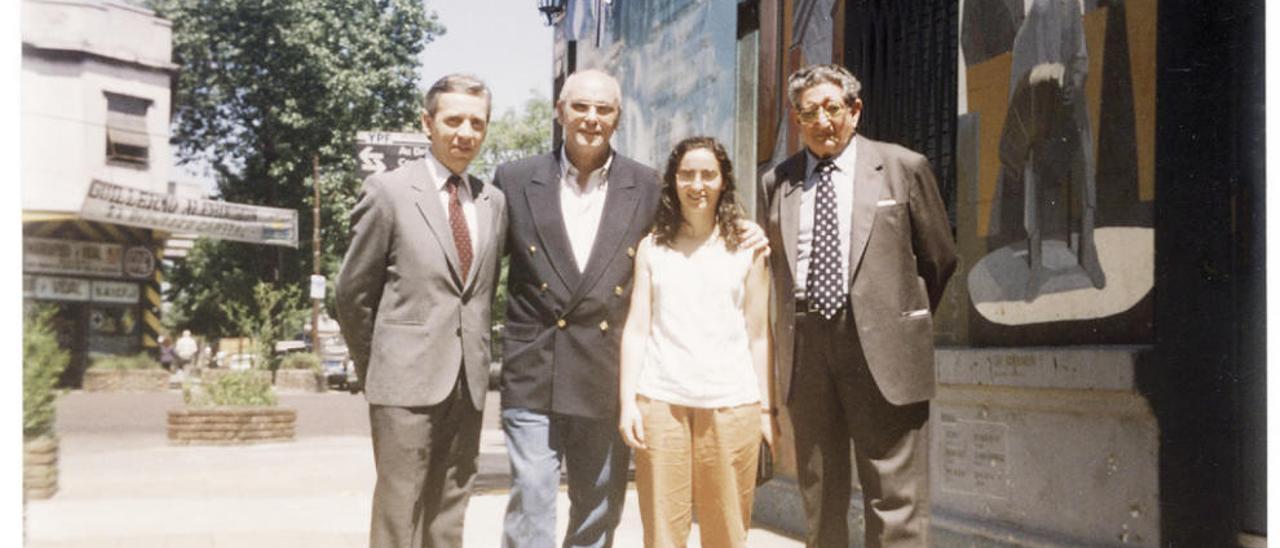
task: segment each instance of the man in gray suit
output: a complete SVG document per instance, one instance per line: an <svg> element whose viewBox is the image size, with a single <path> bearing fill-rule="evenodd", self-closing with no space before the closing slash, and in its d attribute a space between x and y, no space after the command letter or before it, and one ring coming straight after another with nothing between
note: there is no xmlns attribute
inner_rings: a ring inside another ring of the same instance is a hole
<svg viewBox="0 0 1280 548"><path fill-rule="evenodd" d="M506 221L505 200L500 192L465 172L480 149L489 121L490 92L480 80L464 75L448 75L436 82L425 95L422 125L431 142L427 157L367 178L351 216L352 240L336 283L338 318L368 400L377 479L373 501L370 545L378 548L461 547L464 514L476 469L483 404L487 389L491 305L504 243Z"/></svg>
<svg viewBox="0 0 1280 548"><path fill-rule="evenodd" d="M948 217L926 157L902 147L854 135L862 106L859 81L842 66L820 65L800 69L790 76L788 95L805 147L762 177L757 214L776 252L771 262L776 303L775 333L779 393L788 406L795 434L798 475L808 526L806 545L820 547L850 545L846 519L851 493L850 440L862 489L867 546L929 546L928 403L935 390L932 318L957 262Z"/></svg>

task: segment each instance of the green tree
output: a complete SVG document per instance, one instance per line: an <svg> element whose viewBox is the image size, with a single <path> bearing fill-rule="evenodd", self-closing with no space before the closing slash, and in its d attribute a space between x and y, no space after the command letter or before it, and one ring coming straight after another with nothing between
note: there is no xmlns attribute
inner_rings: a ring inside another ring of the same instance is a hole
<svg viewBox="0 0 1280 548"><path fill-rule="evenodd" d="M259 282L253 286L253 302L250 307L234 302L220 303L221 312L238 327L239 334L253 337L254 344L253 351L258 357L258 363L266 365L271 363L274 347L277 342L288 339L290 334L301 326L306 311L296 305L301 294L300 285L292 285L278 288L265 282Z"/></svg>
<svg viewBox="0 0 1280 548"><path fill-rule="evenodd" d="M300 249L261 246L227 241L199 240L189 256L168 272L173 324L216 336L236 328L221 304L230 303L251 306L255 282L303 283L312 270L312 156L319 156L322 213L322 273L333 274L348 243L348 214L358 191L352 147L357 130L414 130L420 108L417 73L422 48L445 30L434 14L427 14L420 0L151 0L151 8L172 22L174 60L179 66L174 98L173 141L180 161L208 165L217 185L219 199L299 210Z"/></svg>
<svg viewBox="0 0 1280 548"><path fill-rule="evenodd" d="M491 180L496 167L502 163L546 152L551 148L553 108L551 102L535 93L523 104L523 111L519 113L510 109L491 121L484 144L469 170L473 174L486 180Z"/></svg>

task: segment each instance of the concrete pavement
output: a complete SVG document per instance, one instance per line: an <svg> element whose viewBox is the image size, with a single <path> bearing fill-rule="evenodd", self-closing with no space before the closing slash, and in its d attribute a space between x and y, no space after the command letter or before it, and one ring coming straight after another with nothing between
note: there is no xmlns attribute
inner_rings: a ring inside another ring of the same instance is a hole
<svg viewBox="0 0 1280 548"><path fill-rule="evenodd" d="M314 548L366 546L374 474L364 399L340 393L283 395L280 403L298 409L298 438L295 442L233 447L169 447L164 432L165 410L182 405L177 392L157 394L100 394L72 392L59 403L60 491L50 500L29 502L26 508L26 545L33 548L108 547L239 548L304 546ZM492 393L486 410L476 494L468 507L464 543L468 547L498 547L509 482L505 446L497 421L497 395ZM641 547L642 530L632 487L617 536L616 547ZM760 528L750 531L749 546L765 548L802 546L799 542ZM557 506L562 529L567 519L568 498L562 490ZM695 524L689 546L699 546Z"/></svg>

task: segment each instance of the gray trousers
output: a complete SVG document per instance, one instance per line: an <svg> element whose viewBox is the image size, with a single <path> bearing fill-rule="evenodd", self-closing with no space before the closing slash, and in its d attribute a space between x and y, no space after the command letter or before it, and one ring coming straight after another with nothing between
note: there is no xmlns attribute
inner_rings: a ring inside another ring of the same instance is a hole
<svg viewBox="0 0 1280 548"><path fill-rule="evenodd" d="M377 481L374 492L369 546L373 548L452 548L462 546L463 520L476 471L482 412L474 408L466 388L465 376L460 375L454 391L439 404L422 407L406 407L370 405L370 417Z"/></svg>
<svg viewBox="0 0 1280 548"><path fill-rule="evenodd" d="M795 433L798 481L806 514L806 546L827 548L851 546L847 518L852 490L850 442L863 497L866 546L924 547L929 546L928 401L899 406L887 402L872 378L861 349L857 330L847 304L832 321L815 314L799 314L796 319L797 336L794 377L788 405Z"/></svg>

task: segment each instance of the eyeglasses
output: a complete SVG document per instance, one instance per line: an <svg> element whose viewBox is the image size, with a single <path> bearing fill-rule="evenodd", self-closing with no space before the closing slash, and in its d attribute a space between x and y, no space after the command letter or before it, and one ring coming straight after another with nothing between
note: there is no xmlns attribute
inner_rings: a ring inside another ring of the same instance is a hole
<svg viewBox="0 0 1280 548"><path fill-rule="evenodd" d="M818 120L820 114L825 113L828 120L833 120L841 116L848 108L844 103L831 103L825 105L798 111L798 117L801 122L807 124L812 123Z"/></svg>

